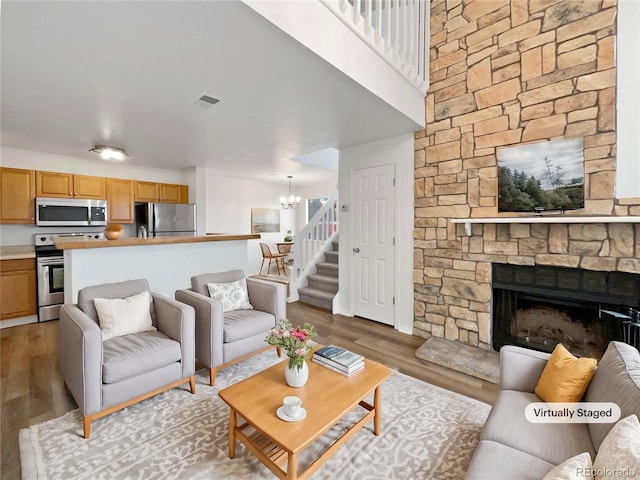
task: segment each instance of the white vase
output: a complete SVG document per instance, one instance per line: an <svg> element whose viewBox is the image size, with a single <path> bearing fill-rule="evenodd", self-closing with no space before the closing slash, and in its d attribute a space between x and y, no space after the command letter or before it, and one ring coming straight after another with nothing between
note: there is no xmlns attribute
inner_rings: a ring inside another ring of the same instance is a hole
<svg viewBox="0 0 640 480"><path fill-rule="evenodd" d="M292 387L301 387L305 385L308 379L309 375L309 369L306 361L304 361L301 369L296 366L290 368L288 361L285 370L285 376L287 384Z"/></svg>

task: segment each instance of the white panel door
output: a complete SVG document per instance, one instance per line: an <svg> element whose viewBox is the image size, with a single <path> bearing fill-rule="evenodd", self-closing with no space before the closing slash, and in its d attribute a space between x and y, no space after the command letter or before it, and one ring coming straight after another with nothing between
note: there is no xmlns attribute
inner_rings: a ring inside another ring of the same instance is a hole
<svg viewBox="0 0 640 480"><path fill-rule="evenodd" d="M394 325L394 278L395 272L394 263L395 207L394 180L395 168L393 164L354 170L354 207L353 216L354 220L353 243L354 289L354 314L366 318L390 325Z"/></svg>

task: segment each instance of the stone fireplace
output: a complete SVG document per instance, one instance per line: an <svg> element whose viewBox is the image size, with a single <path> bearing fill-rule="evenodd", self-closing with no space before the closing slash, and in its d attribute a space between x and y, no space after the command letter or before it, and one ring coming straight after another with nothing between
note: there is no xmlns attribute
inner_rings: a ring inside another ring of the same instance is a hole
<svg viewBox="0 0 640 480"><path fill-rule="evenodd" d="M427 127L415 134L414 182L414 334L426 338L437 337L489 350L498 344L494 336L496 266L567 268L583 271L640 275L640 198L616 198L614 182L617 162L615 41L617 8L615 0L598 2L442 0L431 0L430 89L425 101ZM585 210L549 220L531 216L499 215L497 209L497 149L504 146L569 137L584 138ZM565 327L550 329L555 338L566 334L576 343L592 344L595 351L609 336L609 325L597 321L587 329L580 316L619 307L608 292L595 306L586 299L548 301L555 293L534 291L515 299L524 302L527 317L516 319L515 333L544 344L545 327L539 319L552 315ZM453 223L453 219L471 219L478 223ZM503 310L511 305L508 293Z"/></svg>
<svg viewBox="0 0 640 480"><path fill-rule="evenodd" d="M640 305L640 275L618 272L608 272L547 266L537 267L502 264L494 264L492 268L492 340L493 348L497 350L504 345L518 345L549 352L559 343L563 343L574 355L600 358L611 340L624 340L624 320L629 308L637 309Z"/></svg>

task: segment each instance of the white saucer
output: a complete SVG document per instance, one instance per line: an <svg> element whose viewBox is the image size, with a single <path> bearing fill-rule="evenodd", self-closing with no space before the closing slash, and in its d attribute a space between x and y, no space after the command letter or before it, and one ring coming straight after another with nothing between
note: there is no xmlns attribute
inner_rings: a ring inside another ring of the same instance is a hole
<svg viewBox="0 0 640 480"><path fill-rule="evenodd" d="M293 422L301 420L305 418L307 413L305 409L302 407L299 408L298 413L295 417L288 416L284 411L284 407L282 406L277 409L277 416L281 419L288 422Z"/></svg>

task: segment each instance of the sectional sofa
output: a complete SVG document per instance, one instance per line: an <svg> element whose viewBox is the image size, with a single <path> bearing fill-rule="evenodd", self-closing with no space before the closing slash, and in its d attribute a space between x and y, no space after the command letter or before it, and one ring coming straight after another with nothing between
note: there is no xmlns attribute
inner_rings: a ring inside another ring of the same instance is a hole
<svg viewBox="0 0 640 480"><path fill-rule="evenodd" d="M480 441L466 474L466 479L540 480L557 465L583 452L588 452L594 459L606 436L613 427L614 423L530 423L525 416L525 408L532 402L542 402L534 391L550 354L513 346L505 346L500 351L501 373L500 384L501 390L482 431ZM582 401L587 402L614 402L620 407L622 419L634 414L640 417L640 354L636 348L621 342L611 342L599 363Z"/></svg>

